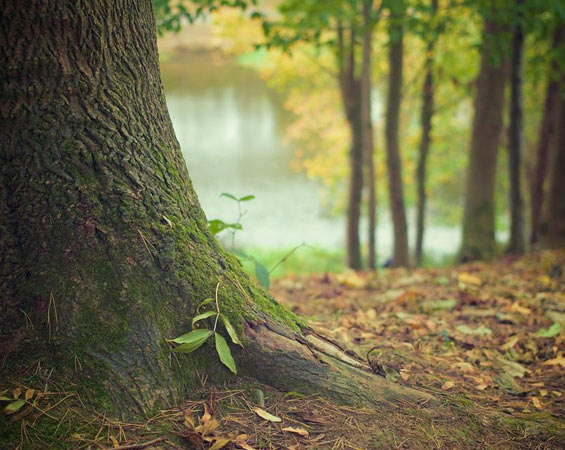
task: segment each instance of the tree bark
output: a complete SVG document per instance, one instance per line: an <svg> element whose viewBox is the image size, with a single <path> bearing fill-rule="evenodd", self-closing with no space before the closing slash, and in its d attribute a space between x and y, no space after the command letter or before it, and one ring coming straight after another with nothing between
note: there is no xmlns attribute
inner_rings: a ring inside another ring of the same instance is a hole
<svg viewBox="0 0 565 450"><path fill-rule="evenodd" d="M403 67L403 27L402 22L405 8L403 0L395 3L391 11L391 21L389 27L389 78L385 125L385 134L387 158L389 198L393 221L394 237L394 252L391 266L409 266L407 224L404 201L401 159L399 145L399 131L400 109L402 97Z"/></svg>
<svg viewBox="0 0 565 450"><path fill-rule="evenodd" d="M565 82L562 82L560 100L558 108L558 118L557 127L558 131L555 146L554 155L552 161L550 177L550 184L548 192L548 199L544 223L541 229L540 242L544 248L565 248L565 139L565 93L563 89Z"/></svg>
<svg viewBox="0 0 565 450"><path fill-rule="evenodd" d="M507 253L521 255L525 250L524 210L522 188L522 158L524 142L523 133L524 114L523 107L524 32L522 24L518 23L514 26L512 41L510 81L511 88L510 107L510 120L508 140L509 144L508 151L509 174L510 188L509 192L510 216L510 236L507 248ZM518 7L523 6L523 0L517 2Z"/></svg>
<svg viewBox="0 0 565 450"><path fill-rule="evenodd" d="M416 226L415 265L420 266L422 262L422 254L425 223L426 203L427 199L426 192L426 169L431 139L432 124L432 120L434 112L434 80L433 73L434 51L437 38L434 34L430 39L427 45L427 54L425 66L425 77L422 92L422 99L421 122L422 134L419 149L419 155L416 174L418 199L417 208ZM431 5L431 14L430 21L433 21L435 15L438 7L437 0L432 0Z"/></svg>
<svg viewBox="0 0 565 450"><path fill-rule="evenodd" d="M66 379L96 406L115 416L129 417L147 415L178 402L200 384L198 373L206 373L215 384L231 379L231 373L220 364L211 345L206 344L194 353L173 358L166 340L188 331L198 303L213 295L218 282L220 307L236 327L245 347L233 351L239 371L275 387L322 393L344 402L364 404L392 399L426 400L429 396L391 383L371 373L366 365L320 337L248 279L237 260L222 250L208 231L206 220L194 192L166 109L158 65L155 28L151 0L61 0L49 2L34 0L22 7L14 2L4 2L0 16L0 131L0 316L1 380L17 372L18 367L41 361L42 367L54 367L59 384Z"/></svg>
<svg viewBox="0 0 565 450"><path fill-rule="evenodd" d="M506 81L507 65L503 55L497 54L492 43L503 39L504 28L491 20L485 20L484 26L480 73L478 78L474 106L474 115L467 178L463 227L463 236L460 261L491 258L495 251L495 178L499 140L503 124L504 90Z"/></svg>
<svg viewBox="0 0 565 450"><path fill-rule="evenodd" d="M377 257L376 246L376 185L374 159L374 146L373 127L371 113L371 99L372 95L371 82L371 59L373 26L371 14L372 6L372 0L364 0L363 5L363 24L364 28L363 35L362 60L361 89L362 125L363 150L366 159L367 175L368 205L368 267L371 271L376 269L376 261Z"/></svg>
<svg viewBox="0 0 565 450"><path fill-rule="evenodd" d="M340 66L339 83L345 115L350 129L351 142L350 151L350 175L347 220L347 263L349 267L358 271L362 266L360 246L359 227L361 212L361 201L363 185L363 132L361 102L361 82L355 73L355 34L353 24L349 31L349 41L345 43L343 27L339 27L338 34L338 58Z"/></svg>
<svg viewBox="0 0 565 450"><path fill-rule="evenodd" d="M559 68L557 63L553 60L548 76L548 82L546 90L542 120L540 124L537 151L537 160L531 190L531 227L530 244L535 245L538 241L544 201L544 186L546 178L548 162L553 140L556 134L558 116L557 115L560 92ZM559 47L565 35L565 31L564 27L558 27L554 33L552 48L555 49Z"/></svg>

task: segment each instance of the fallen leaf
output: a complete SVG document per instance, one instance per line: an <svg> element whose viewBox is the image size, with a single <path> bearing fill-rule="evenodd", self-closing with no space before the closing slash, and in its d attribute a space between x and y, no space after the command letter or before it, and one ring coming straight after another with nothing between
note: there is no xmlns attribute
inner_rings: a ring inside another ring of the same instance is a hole
<svg viewBox="0 0 565 450"><path fill-rule="evenodd" d="M492 334L492 330L486 326L482 325L474 329L465 324L456 327L456 329L460 332L464 334L470 335L483 336Z"/></svg>
<svg viewBox="0 0 565 450"><path fill-rule="evenodd" d="M556 322L546 329L541 329L536 333L536 337L548 338L552 338L560 334L562 327L560 323Z"/></svg>
<svg viewBox="0 0 565 450"><path fill-rule="evenodd" d="M309 436L309 432L307 430L300 428L289 427L285 427L281 429L284 431L285 431L300 435L300 436L307 437Z"/></svg>
<svg viewBox="0 0 565 450"><path fill-rule="evenodd" d="M514 303L513 303L510 309L511 311L516 312L523 315L528 315L532 313L532 310L528 308L520 306L521 305L517 302L516 302Z"/></svg>
<svg viewBox="0 0 565 450"><path fill-rule="evenodd" d="M543 365L560 365L560 366L565 368L565 359L563 356L559 356L559 357L548 360L544 362L543 361Z"/></svg>
<svg viewBox="0 0 565 450"><path fill-rule="evenodd" d="M536 409L543 409L543 406L540 400L536 397L532 397L531 399Z"/></svg>
<svg viewBox="0 0 565 450"><path fill-rule="evenodd" d="M500 346L500 349L504 351L508 350L516 345L519 339L519 337L518 336L514 336L507 341L507 342Z"/></svg>
<svg viewBox="0 0 565 450"><path fill-rule="evenodd" d="M445 381L441 387L442 390L446 391L450 389L455 386L455 382L451 381Z"/></svg>
<svg viewBox="0 0 565 450"><path fill-rule="evenodd" d="M482 281L479 277L463 272L458 275L458 280L460 283L469 284L477 286L481 286L482 285Z"/></svg>
<svg viewBox="0 0 565 450"><path fill-rule="evenodd" d="M211 450L218 450L222 448L226 445L232 441L230 439L222 438L216 438L213 445L208 449Z"/></svg>
<svg viewBox="0 0 565 450"><path fill-rule="evenodd" d="M273 415L262 409L256 406L251 409L259 416L265 420L273 422L281 422L281 418L278 417Z"/></svg>
<svg viewBox="0 0 565 450"><path fill-rule="evenodd" d="M474 372L476 371L475 367L471 364L467 362L460 361L452 364L451 367L459 370L463 372Z"/></svg>

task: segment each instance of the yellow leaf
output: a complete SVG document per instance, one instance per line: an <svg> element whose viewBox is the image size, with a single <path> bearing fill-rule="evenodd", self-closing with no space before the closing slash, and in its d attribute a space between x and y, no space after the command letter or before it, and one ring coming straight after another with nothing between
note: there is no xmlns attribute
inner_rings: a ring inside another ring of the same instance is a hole
<svg viewBox="0 0 565 450"><path fill-rule="evenodd" d="M273 422L281 422L281 418L278 417L273 415L262 409L256 406L251 409L260 417L264 419L265 420Z"/></svg>
<svg viewBox="0 0 565 450"><path fill-rule="evenodd" d="M337 276L336 278L338 283L346 286L352 288L356 288L360 289L365 288L367 284L366 280L362 278L354 271L351 270Z"/></svg>
<svg viewBox="0 0 565 450"><path fill-rule="evenodd" d="M544 365L560 365L560 366L565 368L565 359L563 356L559 356L559 357L545 361L543 364Z"/></svg>
<svg viewBox="0 0 565 450"><path fill-rule="evenodd" d="M507 342L500 346L500 349L504 351L508 350L516 345L519 339L519 337L517 336L513 336L515 337L510 338Z"/></svg>
<svg viewBox="0 0 565 450"><path fill-rule="evenodd" d="M230 443L230 439L222 438L216 438L213 445L211 446L209 450L218 450L222 448L229 443Z"/></svg>
<svg viewBox="0 0 565 450"><path fill-rule="evenodd" d="M12 394L14 399L18 399L20 396L22 391L21 388L17 388L13 390Z"/></svg>
<svg viewBox="0 0 565 450"><path fill-rule="evenodd" d="M531 314L531 309L525 307L519 306L521 305L517 302L516 302L514 303L513 303L510 309L511 309L511 311L517 312L525 316Z"/></svg>
<svg viewBox="0 0 565 450"><path fill-rule="evenodd" d="M407 370L403 369L400 370L400 375L403 380L406 381L410 378L410 374Z"/></svg>
<svg viewBox="0 0 565 450"><path fill-rule="evenodd" d="M481 286L482 285L482 281L479 277L463 272L465 273L460 273L458 276L458 280L460 283L469 284L477 286Z"/></svg>
<svg viewBox="0 0 565 450"><path fill-rule="evenodd" d="M450 389L455 386L455 382L451 381L448 381L444 383L443 384L441 388L441 389L445 391Z"/></svg>
<svg viewBox="0 0 565 450"><path fill-rule="evenodd" d="M300 436L307 437L309 436L309 432L307 430L300 428L289 427L285 427L281 429L284 431L285 431L300 435Z"/></svg>
<svg viewBox="0 0 565 450"><path fill-rule="evenodd" d="M536 397L532 397L531 399L536 409L543 409L543 406L540 400Z"/></svg>
<svg viewBox="0 0 565 450"><path fill-rule="evenodd" d="M471 364L467 362L456 362L451 365L451 368L454 368L459 370L463 372L475 372L475 367Z"/></svg>
<svg viewBox="0 0 565 450"><path fill-rule="evenodd" d="M35 390L33 389L27 389L25 393L25 399L26 401L30 400L33 396L35 392Z"/></svg>
<svg viewBox="0 0 565 450"><path fill-rule="evenodd" d="M485 383L481 383L481 384L475 386L475 390L476 389L480 391L486 390L485 389L489 386Z"/></svg>

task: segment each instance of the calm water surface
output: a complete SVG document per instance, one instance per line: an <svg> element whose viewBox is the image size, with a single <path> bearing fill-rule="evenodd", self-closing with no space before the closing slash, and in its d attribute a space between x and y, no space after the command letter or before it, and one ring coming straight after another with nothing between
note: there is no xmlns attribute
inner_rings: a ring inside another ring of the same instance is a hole
<svg viewBox="0 0 565 450"><path fill-rule="evenodd" d="M245 204L246 213L242 221L245 230L237 234L236 242L245 247L281 248L294 246L303 242L331 249L344 248L345 218L327 216L320 204L320 184L290 170L293 147L283 144L285 129L291 118L282 106L284 99L269 89L253 70L239 66L233 61L213 52L196 52L173 56L162 62L162 73L169 111L192 180L204 211L209 219L218 218L230 222L237 219L237 206L232 201L219 197L223 191L239 196L253 194L257 199ZM459 230L448 227L429 227L426 237L426 248L437 254L453 253L459 245ZM378 227L379 255L388 255L391 247L391 225L385 218Z"/></svg>

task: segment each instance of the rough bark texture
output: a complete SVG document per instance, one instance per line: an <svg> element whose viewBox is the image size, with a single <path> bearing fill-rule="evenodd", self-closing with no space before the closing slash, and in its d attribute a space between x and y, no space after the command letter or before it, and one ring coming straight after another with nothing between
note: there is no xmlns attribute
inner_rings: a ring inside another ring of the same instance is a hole
<svg viewBox="0 0 565 450"><path fill-rule="evenodd" d="M537 150L537 159L531 189L531 227L530 242L532 245L537 243L539 236L544 200L544 189L550 152L556 134L558 114L557 116L560 92L559 68L555 60L552 64L551 70L548 74L548 81L544 105L542 121L540 125ZM560 27L555 30L552 48L555 49L561 44L565 36L565 27Z"/></svg>
<svg viewBox="0 0 565 450"><path fill-rule="evenodd" d="M388 56L389 64L389 75L385 125L385 131L388 177L389 199L392 214L394 234L394 252L391 266L409 266L407 224L403 191L402 168L399 144L399 130L400 110L402 95L403 71L403 28L402 21L404 13L404 3L400 1L395 3L394 7L391 13L391 21L389 27L389 35L390 39Z"/></svg>
<svg viewBox="0 0 565 450"><path fill-rule="evenodd" d="M524 33L521 24L517 24L513 30L511 60L510 81L511 88L510 107L510 121L508 139L508 152L510 191L509 189L510 219L510 235L507 252L513 254L522 254L525 250L525 237L524 204L522 190L522 157L524 144L523 131L524 120L523 99ZM518 1L518 5L522 5L523 1Z"/></svg>
<svg viewBox="0 0 565 450"><path fill-rule="evenodd" d="M557 128L558 130L554 155L552 162L550 176L550 182L546 212L544 223L541 231L540 242L544 248L565 248L565 144L565 92L562 91L558 112L558 117ZM561 86L565 86L564 82Z"/></svg>
<svg viewBox="0 0 565 450"><path fill-rule="evenodd" d="M415 264L419 266L422 261L423 243L425 223L426 203L427 199L426 192L426 169L431 139L432 121L434 110L434 81L433 72L434 52L436 39L433 35L427 45L427 57L425 67L425 77L422 92L421 127L422 131L416 175L417 185L417 204L415 258ZM431 0L432 12L431 21L433 21L437 7L437 0Z"/></svg>
<svg viewBox="0 0 565 450"><path fill-rule="evenodd" d="M493 21L485 20L483 35L483 45L480 70L474 104L474 117L472 127L471 145L468 165L463 227L463 238L460 259L464 261L493 257L495 250L495 180L499 140L503 124L504 92L506 81L507 65L502 54L497 53L492 43L499 42L503 37L503 28Z"/></svg>
<svg viewBox="0 0 565 450"><path fill-rule="evenodd" d="M371 98L372 94L371 83L371 63L372 35L373 27L371 14L372 4L372 0L364 0L363 5L363 25L364 23L362 55L361 92L363 152L365 156L367 171L368 209L368 267L371 271L376 269L376 260L377 258L376 249L376 185L374 159L374 146L373 127L371 115Z"/></svg>
<svg viewBox="0 0 565 450"><path fill-rule="evenodd" d="M165 340L188 331L197 303L213 294L215 285L220 282L219 301L223 311L232 319L246 347L233 353L241 371L276 387L326 393L344 402L363 403L397 396L420 401L427 396L384 382L356 360L348 361L340 349L330 344L320 345L310 330L246 277L237 261L222 250L208 232L206 221L192 187L166 109L159 73L154 22L150 0L36 1L4 3L0 16L0 131L0 342L3 380L19 366L42 360L42 366L54 367L59 381L70 376L82 395L109 414L127 417L149 414L184 398L199 381L198 373L208 373L208 379L218 383L232 376L219 362L212 346L207 344L193 354L173 358ZM368 393L349 397L357 378L365 380ZM266 372L259 362L268 361L273 371ZM308 370L317 376L304 377ZM351 367L351 379L344 368Z"/></svg>
<svg viewBox="0 0 565 450"><path fill-rule="evenodd" d="M361 82L355 73L355 34L352 27L349 31L349 40L345 41L343 28L339 28L338 35L338 57L340 66L339 83L345 115L350 129L351 142L350 151L350 175L346 238L347 236L347 263L350 268L357 270L361 269L362 264L360 247L359 226L361 211L361 201L363 185L363 151L361 99Z"/></svg>

